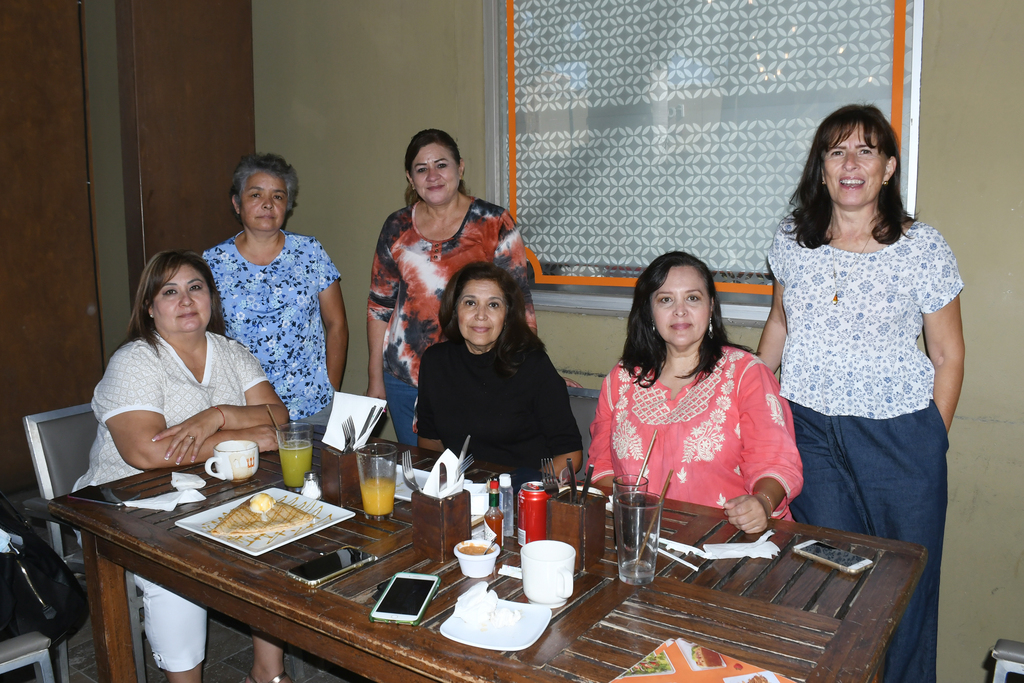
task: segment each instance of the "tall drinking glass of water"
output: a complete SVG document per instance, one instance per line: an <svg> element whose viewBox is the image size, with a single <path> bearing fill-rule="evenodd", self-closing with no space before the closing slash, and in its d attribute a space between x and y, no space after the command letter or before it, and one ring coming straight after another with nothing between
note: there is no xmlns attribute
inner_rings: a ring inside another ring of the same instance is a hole
<svg viewBox="0 0 1024 683"><path fill-rule="evenodd" d="M277 433L278 439L279 453L285 487L299 491L304 483L304 474L312 469L312 425L304 423L288 423L281 426Z"/></svg>
<svg viewBox="0 0 1024 683"><path fill-rule="evenodd" d="M655 572L662 505L659 495L640 491L635 491L617 494L614 498L613 505L614 523L616 534L616 546L620 580L631 585L644 585L653 582Z"/></svg>

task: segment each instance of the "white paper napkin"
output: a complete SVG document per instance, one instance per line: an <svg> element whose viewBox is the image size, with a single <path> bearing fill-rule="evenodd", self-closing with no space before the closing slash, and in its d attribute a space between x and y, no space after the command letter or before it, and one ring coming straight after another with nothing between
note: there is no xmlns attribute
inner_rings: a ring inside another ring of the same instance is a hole
<svg viewBox="0 0 1024 683"><path fill-rule="evenodd" d="M773 542L767 539L774 534L774 530L768 530L755 542L747 543L705 544L703 548L704 555L710 559L726 559L748 557L769 559L775 557L780 551L779 547Z"/></svg>
<svg viewBox="0 0 1024 683"><path fill-rule="evenodd" d="M372 409L386 407L386 400L339 392L335 392L334 401L328 425L323 439L324 443L340 450L344 450L345 440L342 424L351 415L357 441L355 447L365 445L372 432L376 422L372 424L360 437L360 433Z"/></svg>
<svg viewBox="0 0 1024 683"><path fill-rule="evenodd" d="M488 626L500 628L512 625L521 619L522 611L498 606L498 598L496 592L488 590L488 585L486 581L482 581L475 584L471 588L458 598L453 615L462 619L467 624L481 628Z"/></svg>
<svg viewBox="0 0 1024 683"><path fill-rule="evenodd" d="M176 490L181 491L192 489L200 489L204 487L206 482L203 478L197 475L178 472L171 472L171 484Z"/></svg>
<svg viewBox="0 0 1024 683"><path fill-rule="evenodd" d="M422 492L436 498L443 498L463 490L464 477L457 477L458 465L458 458L450 449L446 449L434 465L423 487ZM442 466L445 471L445 487L440 490L441 472Z"/></svg>
<svg viewBox="0 0 1024 683"><path fill-rule="evenodd" d="M173 510L178 504L197 502L205 500L205 495L194 489L187 489L183 491L176 491L149 498L126 501L125 505L129 507L169 511Z"/></svg>

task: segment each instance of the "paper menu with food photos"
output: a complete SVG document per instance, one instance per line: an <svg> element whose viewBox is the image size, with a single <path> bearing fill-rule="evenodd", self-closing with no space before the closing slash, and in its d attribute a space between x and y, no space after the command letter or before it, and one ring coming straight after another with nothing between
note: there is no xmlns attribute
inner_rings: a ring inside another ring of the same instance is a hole
<svg viewBox="0 0 1024 683"><path fill-rule="evenodd" d="M639 662L615 679L651 683L795 683L790 679L753 665L737 660L683 639L674 639L665 642Z"/></svg>

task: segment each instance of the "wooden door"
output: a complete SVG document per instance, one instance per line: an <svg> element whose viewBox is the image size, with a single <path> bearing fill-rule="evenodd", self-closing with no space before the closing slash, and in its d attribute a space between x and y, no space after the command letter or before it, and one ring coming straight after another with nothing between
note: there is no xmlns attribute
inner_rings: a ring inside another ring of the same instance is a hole
<svg viewBox="0 0 1024 683"><path fill-rule="evenodd" d="M3 320L0 326L0 374L3 390L0 394L0 489L8 493L36 485L21 418L25 415L88 402L103 370L103 361L88 159L84 55L80 4L72 0L4 0L0 28L0 154L4 200L0 202L4 267L0 268Z"/></svg>
<svg viewBox="0 0 1024 683"><path fill-rule="evenodd" d="M163 249L189 248L200 252L241 230L230 209L229 194L231 175L241 156L255 151L251 0L116 0L123 167L130 292L134 293L146 260Z"/></svg>

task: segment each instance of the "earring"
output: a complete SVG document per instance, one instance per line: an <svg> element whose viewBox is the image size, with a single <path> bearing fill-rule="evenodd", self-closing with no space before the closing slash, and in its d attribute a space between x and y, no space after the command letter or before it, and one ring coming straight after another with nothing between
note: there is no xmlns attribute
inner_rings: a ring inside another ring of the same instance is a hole
<svg viewBox="0 0 1024 683"><path fill-rule="evenodd" d="M826 185L826 182L823 180L822 179L821 185Z"/></svg>
<svg viewBox="0 0 1024 683"><path fill-rule="evenodd" d="M708 331L708 335L709 339L713 339L714 335L713 326L712 327L712 322L709 318Z"/></svg>
<svg viewBox="0 0 1024 683"><path fill-rule="evenodd" d="M888 180L884 180L883 182L883 186L887 186L888 184Z"/></svg>

